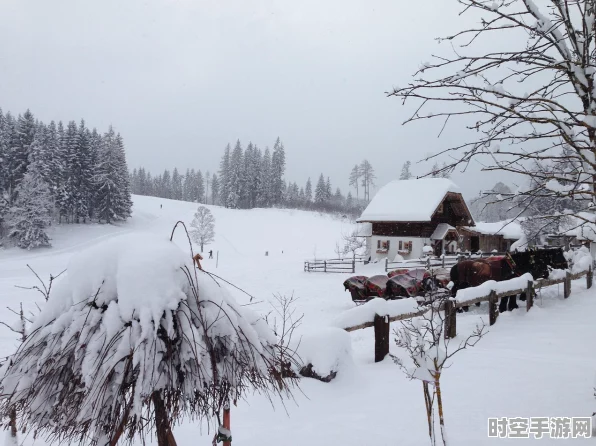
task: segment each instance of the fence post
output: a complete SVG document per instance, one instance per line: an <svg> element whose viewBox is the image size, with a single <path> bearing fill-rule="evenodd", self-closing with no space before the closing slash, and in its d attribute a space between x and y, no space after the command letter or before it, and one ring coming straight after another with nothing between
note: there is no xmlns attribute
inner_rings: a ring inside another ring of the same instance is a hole
<svg viewBox="0 0 596 446"><path fill-rule="evenodd" d="M375 362L381 362L389 352L390 325L388 316L380 316L376 314L374 318L375 349Z"/></svg>
<svg viewBox="0 0 596 446"><path fill-rule="evenodd" d="M489 296L489 325L491 326L495 324L498 316L497 305L497 300L496 291L492 290Z"/></svg>
<svg viewBox="0 0 596 446"><path fill-rule="evenodd" d="M568 271L567 271L564 283L564 298L568 298L570 296L571 292L571 273Z"/></svg>
<svg viewBox="0 0 596 446"><path fill-rule="evenodd" d="M326 274L327 270L327 263L325 259L324 264L324 271Z"/></svg>
<svg viewBox="0 0 596 446"><path fill-rule="evenodd" d="M443 254L442 259L442 268L445 268L445 254Z"/></svg>
<svg viewBox="0 0 596 446"><path fill-rule="evenodd" d="M449 299L445 301L445 305L444 309L445 313L445 339L455 338L456 334L456 314L457 314L454 300Z"/></svg>
<svg viewBox="0 0 596 446"><path fill-rule="evenodd" d="M593 272L592 267L590 264L589 269L586 275L587 284L587 288L590 289L592 287L593 277Z"/></svg>
<svg viewBox="0 0 596 446"><path fill-rule="evenodd" d="M526 294L526 302L527 310L528 312L533 305L534 292L533 281L528 281L527 285Z"/></svg>
<svg viewBox="0 0 596 446"><path fill-rule="evenodd" d="M352 260L352 273L355 273L355 262L356 264L355 260Z"/></svg>
<svg viewBox="0 0 596 446"><path fill-rule="evenodd" d="M388 270L388 258L386 258L385 261L385 272L389 271Z"/></svg>

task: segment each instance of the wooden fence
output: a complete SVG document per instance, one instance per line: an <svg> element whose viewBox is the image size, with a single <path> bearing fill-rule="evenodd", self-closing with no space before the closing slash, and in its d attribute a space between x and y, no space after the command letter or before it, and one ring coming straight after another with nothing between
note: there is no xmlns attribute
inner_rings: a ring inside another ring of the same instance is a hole
<svg viewBox="0 0 596 446"><path fill-rule="evenodd" d="M388 272L392 270L403 268L420 268L443 267L441 268L451 267L463 259L478 258L487 258L493 256L501 256L507 253L502 253L474 254L468 253L466 254L462 254L450 256L444 255L440 257L430 257L418 259L414 259L395 262L390 262L385 258L385 272Z"/></svg>
<svg viewBox="0 0 596 446"><path fill-rule="evenodd" d="M341 273L355 273L355 269L356 259L349 260L331 259L333 260L309 261L304 261L304 271L308 272Z"/></svg>
<svg viewBox="0 0 596 446"><path fill-rule="evenodd" d="M457 308L470 306L479 302L489 302L489 325L495 325L498 315L497 306L500 298L526 293L526 308L528 312L533 305L535 291L544 287L564 283L564 298L568 298L571 294L571 281L585 276L588 290L592 287L593 279L593 271L591 266L588 271L572 274L568 271L565 278L552 280L546 279L540 279L528 282L525 288L498 293L493 290L488 295L462 301L447 300L440 306L440 311L445 311L445 338L452 338L456 336ZM348 332L366 328L374 327L375 339L375 362L382 361L389 352L390 330L390 322L404 320L424 315L429 309L424 308L418 311L390 317L386 316L375 315L373 320L355 326L344 328Z"/></svg>

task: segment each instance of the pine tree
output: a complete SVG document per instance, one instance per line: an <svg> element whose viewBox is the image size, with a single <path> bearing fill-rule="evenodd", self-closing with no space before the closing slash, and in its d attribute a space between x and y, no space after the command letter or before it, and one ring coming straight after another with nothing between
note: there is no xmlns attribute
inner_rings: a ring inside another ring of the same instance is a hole
<svg viewBox="0 0 596 446"><path fill-rule="evenodd" d="M194 168L192 171L187 168L184 178L183 182L182 201L192 201L193 194L194 180Z"/></svg>
<svg viewBox="0 0 596 446"><path fill-rule="evenodd" d="M329 176L327 179L325 186L325 200L328 204L331 200L332 196L332 189Z"/></svg>
<svg viewBox="0 0 596 446"><path fill-rule="evenodd" d="M228 181L228 189L229 193L227 198L226 207L234 209L239 207L239 204L241 196L241 191L243 179L243 151L239 140L238 140L230 158Z"/></svg>
<svg viewBox="0 0 596 446"><path fill-rule="evenodd" d="M259 187L257 195L257 206L262 207L269 207L271 204L271 182L272 178L271 173L271 161L270 152L268 148L266 148L264 153L260 167L259 174Z"/></svg>
<svg viewBox="0 0 596 446"><path fill-rule="evenodd" d="M96 183L98 188L97 195L97 210L99 219L109 223L115 220L120 220L128 218L131 213L132 203L130 195L130 187L123 143L120 135L115 135L114 131L111 126L108 132L104 135L103 142L99 158L99 163Z"/></svg>
<svg viewBox="0 0 596 446"><path fill-rule="evenodd" d="M171 198L175 200L181 200L182 198L182 178L180 174L179 173L177 168L174 168L172 175L172 180L171 178L172 185L171 194Z"/></svg>
<svg viewBox="0 0 596 446"><path fill-rule="evenodd" d="M170 199L172 198L172 184L170 171L166 169L163 174L161 178L161 195L159 195L163 198Z"/></svg>
<svg viewBox="0 0 596 446"><path fill-rule="evenodd" d="M309 207L312 202L313 198L312 189L312 185L310 177L309 177L306 184L305 189L305 198L306 206Z"/></svg>
<svg viewBox="0 0 596 446"><path fill-rule="evenodd" d="M347 195L346 200L345 206L347 211L350 212L354 209L354 200L350 190Z"/></svg>
<svg viewBox="0 0 596 446"><path fill-rule="evenodd" d="M229 179L230 173L230 165L231 149L229 143L224 150L224 154L220 163L219 180L219 189L218 194L221 201L223 205L227 207L228 197L230 193L230 183Z"/></svg>
<svg viewBox="0 0 596 446"><path fill-rule="evenodd" d="M315 188L314 197L314 201L315 205L318 210L322 210L325 208L327 201L327 185L324 178L323 174L321 174Z"/></svg>
<svg viewBox="0 0 596 446"><path fill-rule="evenodd" d="M272 203L275 205L281 204L283 197L283 178L285 171L285 150L283 144L278 137L274 146L271 164L271 193Z"/></svg>
<svg viewBox="0 0 596 446"><path fill-rule="evenodd" d="M212 203L213 205L217 204L219 199L219 188L220 190L219 180L215 172L212 176L211 183L211 191L212 199L211 197Z"/></svg>
<svg viewBox="0 0 596 446"><path fill-rule="evenodd" d="M443 178L450 178L451 174L450 170L447 167L446 161L445 163L444 161L440 175Z"/></svg>
<svg viewBox="0 0 596 446"><path fill-rule="evenodd" d="M355 165L352 170L349 177L349 185L355 187L356 191L356 195L358 198L358 192L359 180L362 174L361 173L360 166L356 165Z"/></svg>
<svg viewBox="0 0 596 446"><path fill-rule="evenodd" d="M402 165L402 169L399 180L408 180L412 178L412 175L410 169L411 165L411 161L407 161Z"/></svg>
<svg viewBox="0 0 596 446"><path fill-rule="evenodd" d="M362 181L361 183L364 188L364 193L365 197L364 197L366 201L370 201L370 188L375 185L374 181L376 178L373 167L368 161L369 160L365 160L360 164L360 169Z"/></svg>
<svg viewBox="0 0 596 446"><path fill-rule="evenodd" d="M205 187L203 175L200 169L196 174L195 177L195 193L196 201L199 203L203 203L206 201L205 198Z"/></svg>
<svg viewBox="0 0 596 446"><path fill-rule="evenodd" d="M209 204L209 195L211 180L211 175L209 171L206 171L205 176L205 203L208 204Z"/></svg>
<svg viewBox="0 0 596 446"><path fill-rule="evenodd" d="M50 246L50 240L45 229L51 224L52 204L52 198L49 187L43 180L35 162L30 167L15 191L16 198L7 215L8 236L19 248L30 249L42 246Z"/></svg>
<svg viewBox="0 0 596 446"><path fill-rule="evenodd" d="M436 178L440 177L439 169L440 169L438 164L436 161L432 168L430 173L431 175L431 177Z"/></svg>

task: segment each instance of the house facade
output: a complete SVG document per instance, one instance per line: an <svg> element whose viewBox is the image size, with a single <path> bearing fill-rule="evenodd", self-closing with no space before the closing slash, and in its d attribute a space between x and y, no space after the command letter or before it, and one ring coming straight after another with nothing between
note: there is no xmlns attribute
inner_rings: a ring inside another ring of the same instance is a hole
<svg viewBox="0 0 596 446"><path fill-rule="evenodd" d="M367 237L370 256L372 260L386 258L393 261L398 255L405 259L418 258L428 255L438 256L467 250L474 252L481 250L488 252L495 250L500 251L508 245L502 234L492 234L475 228L476 224L458 187L451 180L443 178L424 179L392 181L379 190L357 221L363 227L362 234Z"/></svg>

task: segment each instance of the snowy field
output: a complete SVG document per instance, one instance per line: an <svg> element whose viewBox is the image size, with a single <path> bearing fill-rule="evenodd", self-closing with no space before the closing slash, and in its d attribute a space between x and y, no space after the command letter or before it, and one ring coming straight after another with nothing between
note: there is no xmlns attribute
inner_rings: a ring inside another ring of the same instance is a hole
<svg viewBox="0 0 596 446"><path fill-rule="evenodd" d="M458 354L442 379L447 430L452 445L508 444L525 440L487 439L487 417L590 416L596 409L593 390L596 373L596 358L589 350L596 335L596 288L586 292L584 279L574 282L572 296L564 301L562 286L543 290L530 313L520 310L502 315L476 347ZM274 406L256 394L232 408L233 444L253 446L281 445L296 446L424 445L428 443L425 412L420 383L408 381L389 358L375 365L372 328L351 333L354 362L340 370L337 378L329 384L303 378L294 400ZM205 252L204 268L243 288L260 302L251 308L263 313L269 312L275 294L295 295L299 311L305 315L300 333L309 334L334 324L342 311L353 308L349 293L343 291L342 283L347 274L303 273L303 260L334 257L335 243L353 228L349 222L310 212L272 209L232 210L210 206L215 218L216 240L204 251L214 250L214 259L208 259ZM35 278L27 268L27 263L44 279L61 272L73 254L119 234L144 231L168 238L177 220L190 223L197 206L189 203L135 196L133 218L124 225L60 226L51 232L54 248L31 253L16 249L0 250L0 319L10 323L16 319L5 307L17 308L21 301L29 310L44 299L37 292L14 287L35 285ZM188 422L173 428L179 446L211 444L212 435L203 426ZM487 309L484 305L458 317L458 333L469 331L482 319L488 321ZM18 346L15 334L0 326L0 355L5 356ZM357 266L357 274L371 275L384 272L382 264ZM178 230L174 241L184 249L188 247L186 235ZM247 303L250 297L231 288L238 302ZM44 443L29 436L23 440L26 445ZM550 444L557 440L544 438L537 444Z"/></svg>

